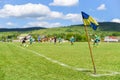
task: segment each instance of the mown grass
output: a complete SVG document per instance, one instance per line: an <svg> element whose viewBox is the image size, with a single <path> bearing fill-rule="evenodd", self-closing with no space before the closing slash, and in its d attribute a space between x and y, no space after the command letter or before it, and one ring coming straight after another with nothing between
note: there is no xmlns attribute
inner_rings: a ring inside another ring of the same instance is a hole
<svg viewBox="0 0 120 80"><path fill-rule="evenodd" d="M73 44L75 45L70 45L70 43L66 43L58 44L54 45L53 43L32 43L34 44L27 46L29 47L20 46L20 43L0 43L0 80L118 80L120 79L120 75L110 76L97 77L93 77L88 74L93 74L93 69L92 72L84 72L77 71L60 66L60 65L47 60L46 59L35 54L27 50L32 50L51 58L58 61L62 62L71 66L81 68L92 69L92 65L90 56L88 46L86 42L80 42L78 43ZM120 49L119 51L120 45L120 43L102 43L97 47L92 47L93 51L94 58L97 70L97 74L101 73L105 73L107 71L116 71L120 72L120 61L119 57ZM26 49L23 49L16 46L18 46L22 47ZM105 70L105 72L101 72L100 70Z"/></svg>

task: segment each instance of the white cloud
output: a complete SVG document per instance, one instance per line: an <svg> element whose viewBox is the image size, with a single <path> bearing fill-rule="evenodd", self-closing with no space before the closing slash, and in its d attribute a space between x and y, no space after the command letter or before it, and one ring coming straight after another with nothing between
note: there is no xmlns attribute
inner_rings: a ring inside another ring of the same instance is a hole
<svg viewBox="0 0 120 80"><path fill-rule="evenodd" d="M48 15L50 16L42 17L37 18L37 20L47 20L45 19L49 20L54 19L58 19L69 20L73 22L78 22L82 21L82 19L81 14L77 14L69 13L65 15L61 13L57 12L50 12L52 13Z"/></svg>
<svg viewBox="0 0 120 80"><path fill-rule="evenodd" d="M113 21L111 22L115 22L120 23L120 19L116 18L115 18L111 20Z"/></svg>
<svg viewBox="0 0 120 80"><path fill-rule="evenodd" d="M52 18L56 18L54 19L58 18L62 18L63 17L63 13L53 11L53 13L52 11L50 15L48 15Z"/></svg>
<svg viewBox="0 0 120 80"><path fill-rule="evenodd" d="M101 4L97 9L98 10L106 10L106 8L105 4Z"/></svg>
<svg viewBox="0 0 120 80"><path fill-rule="evenodd" d="M42 21L44 22L31 22L27 23L24 27L45 27L49 28L54 27L58 27L62 25L62 24L57 22L55 23L50 23L46 22Z"/></svg>
<svg viewBox="0 0 120 80"><path fill-rule="evenodd" d="M75 21L79 21L80 17L81 19L80 14L75 14L69 13L65 15L61 12L53 11L50 10L49 7L46 6L41 4L37 4L27 3L29 4L19 5L13 5L7 4L1 9L0 10L0 17L4 18L5 17L15 17L20 18L18 17L23 18L34 18L40 20L44 20L59 19L70 20Z"/></svg>
<svg viewBox="0 0 120 80"><path fill-rule="evenodd" d="M79 3L79 0L53 0L53 2L48 5L55 6L73 6Z"/></svg>
<svg viewBox="0 0 120 80"><path fill-rule="evenodd" d="M6 25L11 26L15 26L15 24L11 22L7 22Z"/></svg>
<svg viewBox="0 0 120 80"><path fill-rule="evenodd" d="M63 14L62 12L52 11L49 9L50 8L46 6L41 4L37 4L27 3L29 4L19 5L12 5L8 4L4 5L5 6L1 9L0 10L0 17L4 18L8 17L9 19L9 17L22 18L30 18L40 20L37 22L31 22L25 25L24 27L32 27L36 26L47 27L57 27L63 25L60 23L49 23L44 21L47 20L53 20L58 19L65 20L69 20L74 22L78 22L82 21L81 14L77 14L73 13ZM15 26L17 25L11 22L7 22L9 23L6 23L6 25L11 26Z"/></svg>
<svg viewBox="0 0 120 80"><path fill-rule="evenodd" d="M39 17L38 16L37 20L45 20L48 19L46 20L58 19L62 19L64 15L64 14L59 12L53 11L51 11L48 15Z"/></svg>
<svg viewBox="0 0 120 80"><path fill-rule="evenodd" d="M64 16L66 17L63 17L64 19L71 20L74 22L78 22L82 21L82 19L81 14L74 14L70 13Z"/></svg>
<svg viewBox="0 0 120 80"><path fill-rule="evenodd" d="M46 16L49 12L50 14L50 9L46 6L41 4L37 4L27 3L29 4L19 5L14 5L8 4L4 5L3 9L0 9L0 17L31 17Z"/></svg>

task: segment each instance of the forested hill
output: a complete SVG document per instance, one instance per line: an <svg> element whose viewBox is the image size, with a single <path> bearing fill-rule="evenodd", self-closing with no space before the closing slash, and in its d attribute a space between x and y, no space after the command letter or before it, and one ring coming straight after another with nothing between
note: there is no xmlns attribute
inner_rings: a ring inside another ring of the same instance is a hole
<svg viewBox="0 0 120 80"><path fill-rule="evenodd" d="M0 28L0 32L5 32L18 31L23 31L21 32L27 31L31 31L35 30L46 29L43 27L31 27L29 28L9 28L11 29L5 28Z"/></svg>
<svg viewBox="0 0 120 80"><path fill-rule="evenodd" d="M120 31L120 23L110 22L99 22L99 30L104 31ZM27 31L31 31L35 30L46 29L43 27L31 27L29 28L10 28L12 29L4 28L0 28L0 32L7 32L16 31L20 31L24 32ZM77 27L82 26L83 26L83 24L78 24L80 25L76 25L66 26L68 27L72 27L79 26Z"/></svg>
<svg viewBox="0 0 120 80"><path fill-rule="evenodd" d="M99 29L103 31L120 31L120 23L110 22L100 22L99 25Z"/></svg>
<svg viewBox="0 0 120 80"><path fill-rule="evenodd" d="M120 23L110 22L99 22L99 26L98 26L101 31L120 31ZM83 26L83 24L80 24L76 25L72 25L69 27L79 26L77 27L82 26Z"/></svg>

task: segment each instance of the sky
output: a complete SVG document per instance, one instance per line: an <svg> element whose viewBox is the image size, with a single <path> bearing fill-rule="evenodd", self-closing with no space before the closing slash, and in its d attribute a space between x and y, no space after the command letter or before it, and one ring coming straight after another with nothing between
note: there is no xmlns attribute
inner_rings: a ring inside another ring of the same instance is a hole
<svg viewBox="0 0 120 80"><path fill-rule="evenodd" d="M120 4L119 6L120 0L0 0L0 28L18 28L35 27L45 27L49 28L53 27L66 26L70 25L83 24L81 15L81 11L82 11L88 14L98 21L99 22L115 22L120 23Z"/></svg>

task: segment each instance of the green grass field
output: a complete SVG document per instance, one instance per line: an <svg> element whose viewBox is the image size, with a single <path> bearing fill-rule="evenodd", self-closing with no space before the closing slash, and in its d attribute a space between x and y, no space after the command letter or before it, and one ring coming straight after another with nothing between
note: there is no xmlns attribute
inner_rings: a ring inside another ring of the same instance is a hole
<svg viewBox="0 0 120 80"><path fill-rule="evenodd" d="M29 47L20 46L20 43L2 43L1 41L0 46L0 80L120 80L120 74L115 75L111 76L105 76L95 77L90 75L93 74L93 68L91 60L89 51L88 46L86 42L77 42L73 44L75 45L70 45L70 43L66 43L58 44L54 45L53 43L32 43L34 44L27 46ZM92 47L94 57L95 65L96 63L97 74L105 74L107 73L112 74L108 71L115 72L120 72L120 48L120 43L99 43L101 44L97 47ZM73 69L78 68L88 69L88 71L78 71ZM70 67L61 66L58 62L59 62L63 63L72 67L68 68ZM55 63L53 60L59 61ZM46 59L46 58L50 58L51 59Z"/></svg>

